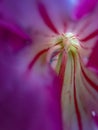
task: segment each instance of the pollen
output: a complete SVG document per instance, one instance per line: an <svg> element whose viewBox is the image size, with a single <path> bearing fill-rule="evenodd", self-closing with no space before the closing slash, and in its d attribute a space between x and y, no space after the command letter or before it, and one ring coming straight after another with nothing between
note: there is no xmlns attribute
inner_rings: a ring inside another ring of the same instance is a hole
<svg viewBox="0 0 98 130"><path fill-rule="evenodd" d="M79 41L77 37L75 36L76 35L70 32L66 33L61 34L54 39L52 41L53 46L54 45L58 45L62 48L60 49L64 49L66 53L69 53L70 51L76 53L80 47Z"/></svg>
<svg viewBox="0 0 98 130"><path fill-rule="evenodd" d="M51 47L51 48L49 52L49 57L48 55L49 59L48 57L49 64L50 62L52 66L53 64L53 68L59 68L55 66L57 65L55 64L58 64L60 58L60 54L61 56L64 52L66 56L66 53L68 57L71 53L74 53L75 55L78 54L79 50L80 52L80 44L78 39L76 35L70 32L66 32L68 33L63 33L54 37L53 36L53 40L52 38L50 42L51 44L50 43Z"/></svg>
<svg viewBox="0 0 98 130"><path fill-rule="evenodd" d="M80 47L78 38L72 33L70 32L68 33L62 34L63 36L63 43L66 51L69 52L71 51L75 53L75 51L76 53L79 48Z"/></svg>

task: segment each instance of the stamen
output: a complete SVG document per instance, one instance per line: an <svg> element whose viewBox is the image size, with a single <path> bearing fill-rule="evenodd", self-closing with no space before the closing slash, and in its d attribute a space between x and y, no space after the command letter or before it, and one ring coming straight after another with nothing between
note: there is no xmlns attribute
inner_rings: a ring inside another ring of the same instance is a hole
<svg viewBox="0 0 98 130"><path fill-rule="evenodd" d="M64 38L65 49L67 52L72 51L75 53L79 47L80 47L79 42L75 35L69 32L70 33L62 34Z"/></svg>
<svg viewBox="0 0 98 130"><path fill-rule="evenodd" d="M77 38L73 33L70 32L66 33L64 35L64 33L58 36L51 40L53 41L51 41L52 47L51 45L52 55L51 53L52 57L50 61L51 61L51 64L53 68L57 68L58 64L60 64L61 60L59 63L58 59L59 61L59 57L60 51L62 54L64 50L64 52L65 54L63 55L66 55L70 52L77 53L77 52L80 47L79 42ZM56 59L55 57L55 62L53 65L54 60L53 60L55 56L54 53L58 55ZM56 46L59 46L58 50L57 48L56 50ZM54 52L59 52L58 54ZM50 59L49 57L48 59ZM56 70L57 72L57 69Z"/></svg>

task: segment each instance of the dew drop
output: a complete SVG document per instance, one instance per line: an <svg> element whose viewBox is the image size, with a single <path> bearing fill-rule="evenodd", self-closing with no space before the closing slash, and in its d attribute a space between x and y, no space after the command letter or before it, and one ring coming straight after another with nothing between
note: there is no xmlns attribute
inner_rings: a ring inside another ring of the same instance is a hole
<svg viewBox="0 0 98 130"><path fill-rule="evenodd" d="M96 116L96 112L95 111L91 111L92 116L95 117Z"/></svg>

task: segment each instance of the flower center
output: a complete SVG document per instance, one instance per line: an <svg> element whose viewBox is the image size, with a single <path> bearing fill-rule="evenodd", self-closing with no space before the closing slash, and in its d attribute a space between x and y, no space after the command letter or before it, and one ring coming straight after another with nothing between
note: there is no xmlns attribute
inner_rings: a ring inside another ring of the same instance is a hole
<svg viewBox="0 0 98 130"><path fill-rule="evenodd" d="M64 34L64 33L61 35L57 37L53 40L52 39L52 44L57 45L61 46L60 47L60 49L62 49L66 51L66 53L70 52L71 51L75 53L76 52L78 51L76 50L80 48L79 40L78 39L73 33L69 32L67 33Z"/></svg>
<svg viewBox="0 0 98 130"><path fill-rule="evenodd" d="M69 51L76 52L77 52L77 50L79 47L79 42L77 38L76 38L74 34L70 33L65 33L67 34L63 34L64 40L63 40L66 52L71 52Z"/></svg>
<svg viewBox="0 0 98 130"><path fill-rule="evenodd" d="M62 54L63 51L65 55L69 55L70 51L71 52L75 54L77 54L80 48L79 40L77 38L73 33L69 32L68 33L62 34L59 36L53 39L52 40L52 46L54 47L51 47L49 55L51 55L49 58L49 60L53 68L57 70L55 71L59 70L57 68L59 67L57 67L59 63L57 63L62 61L60 61L60 57L63 57L59 55L63 55Z"/></svg>

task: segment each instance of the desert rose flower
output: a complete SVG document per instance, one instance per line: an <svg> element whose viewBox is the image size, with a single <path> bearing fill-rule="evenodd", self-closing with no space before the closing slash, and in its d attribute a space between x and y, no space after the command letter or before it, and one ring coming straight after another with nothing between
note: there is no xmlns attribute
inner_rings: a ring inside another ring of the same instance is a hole
<svg viewBox="0 0 98 130"><path fill-rule="evenodd" d="M97 0L90 0L92 1L84 0L61 0L40 0L10 1L10 2L6 0L1 2L1 42L0 40L1 46L1 86L1 118L2 122L1 125L1 129L14 129L39 130L37 129L48 130L61 130L63 125L63 130L94 130L98 129L98 103L97 105L98 97L98 77L97 73L98 67L97 52L98 44L98 25L96 20L98 16L98 4ZM62 113L62 119L60 118Z"/></svg>

